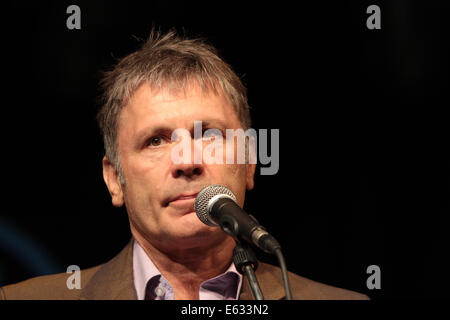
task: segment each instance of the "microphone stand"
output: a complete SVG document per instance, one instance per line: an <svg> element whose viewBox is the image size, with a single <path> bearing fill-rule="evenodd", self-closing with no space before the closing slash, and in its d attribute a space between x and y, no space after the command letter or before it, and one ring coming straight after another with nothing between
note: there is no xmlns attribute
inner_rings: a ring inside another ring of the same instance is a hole
<svg viewBox="0 0 450 320"><path fill-rule="evenodd" d="M233 261L239 273L243 274L245 272L255 300L264 300L264 298L257 279L255 273L258 266L258 262L252 250L246 243L242 243L236 240L236 246L233 251Z"/></svg>

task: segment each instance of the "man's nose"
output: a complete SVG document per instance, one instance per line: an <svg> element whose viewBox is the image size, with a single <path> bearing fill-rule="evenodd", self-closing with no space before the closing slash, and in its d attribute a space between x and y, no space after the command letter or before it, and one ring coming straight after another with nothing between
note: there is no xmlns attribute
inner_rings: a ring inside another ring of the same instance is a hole
<svg viewBox="0 0 450 320"><path fill-rule="evenodd" d="M183 177L183 176L189 178L195 178L196 176L200 176L202 175L204 170L202 165L200 164L190 163L188 164L183 163L175 165L174 166L172 173L174 178Z"/></svg>
<svg viewBox="0 0 450 320"><path fill-rule="evenodd" d="M194 178L203 174L204 170L202 152L202 140L195 141L194 139L191 139L190 157L190 161L186 162L182 162L177 164L173 163L172 174L174 178L183 177Z"/></svg>

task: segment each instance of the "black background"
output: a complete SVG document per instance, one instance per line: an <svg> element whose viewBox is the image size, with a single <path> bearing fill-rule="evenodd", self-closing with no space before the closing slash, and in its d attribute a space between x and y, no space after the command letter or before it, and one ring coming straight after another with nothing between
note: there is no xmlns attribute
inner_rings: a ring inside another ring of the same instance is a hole
<svg viewBox="0 0 450 320"><path fill-rule="evenodd" d="M1 137L2 199L0 213L0 286L41 274L63 272L71 263L86 268L108 261L129 241L130 235L125 209L113 208L101 175L102 141L96 122L99 72L141 45L135 38L146 38L153 24L167 31L170 27L184 28L188 35L206 37L241 77L248 88L254 128L280 129L280 169L274 177L257 175L255 189L247 194L246 207L282 244L290 271L320 282L365 293L375 299L450 298L448 290L449 160L449 55L448 8L443 1L349 1L305 1L292 4L273 2L246 4L236 2L183 4L168 1L122 2L97 1L9 2L2 5L2 64L3 88ZM366 8L372 4L381 6L382 30L368 30ZM68 30L66 7L75 3L81 7L81 30ZM381 267L381 290L368 290L366 267L375 264ZM275 263L271 257L259 253L262 260Z"/></svg>

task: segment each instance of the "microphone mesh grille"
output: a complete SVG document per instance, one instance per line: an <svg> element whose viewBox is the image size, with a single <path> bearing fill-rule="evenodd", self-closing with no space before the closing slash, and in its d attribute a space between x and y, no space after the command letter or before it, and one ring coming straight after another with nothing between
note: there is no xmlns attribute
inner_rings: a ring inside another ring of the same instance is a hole
<svg viewBox="0 0 450 320"><path fill-rule="evenodd" d="M223 194L231 197L236 202L236 198L232 191L226 187L221 185L210 185L203 188L198 194L196 198L194 206L197 215L200 220L204 223L211 226L217 226L210 218L210 214L208 211L208 205L210 201L214 196Z"/></svg>

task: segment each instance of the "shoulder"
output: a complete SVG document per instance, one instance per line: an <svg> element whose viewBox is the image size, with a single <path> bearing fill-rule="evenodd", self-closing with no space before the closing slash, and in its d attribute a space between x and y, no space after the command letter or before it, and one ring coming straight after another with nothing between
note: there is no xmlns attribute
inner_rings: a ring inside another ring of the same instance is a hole
<svg viewBox="0 0 450 320"><path fill-rule="evenodd" d="M289 271L289 277L293 299L310 300L368 300L369 296L357 292L320 283L310 279L303 277ZM276 293L278 290L278 294L284 296L284 290L280 268L266 263L260 263L258 279L260 279L261 285L263 281L266 288L270 287L270 291Z"/></svg>
<svg viewBox="0 0 450 320"><path fill-rule="evenodd" d="M2 287L0 287L0 300L72 300L85 299L89 300L100 299L104 300L115 299L136 299L133 281L132 266L132 247L133 240L131 240L116 256L106 263L87 269L81 270L80 277L80 289L69 289L67 283L73 281L72 274L64 273L57 274L38 277L14 284Z"/></svg>
<svg viewBox="0 0 450 320"><path fill-rule="evenodd" d="M17 283L5 286L0 288L0 300L68 300L78 299L81 290L75 289L69 289L67 286L67 281L71 274L65 273L60 273L58 274L42 276L33 278ZM85 270L81 270L80 277L82 286L89 281L92 276L101 266L97 266Z"/></svg>

